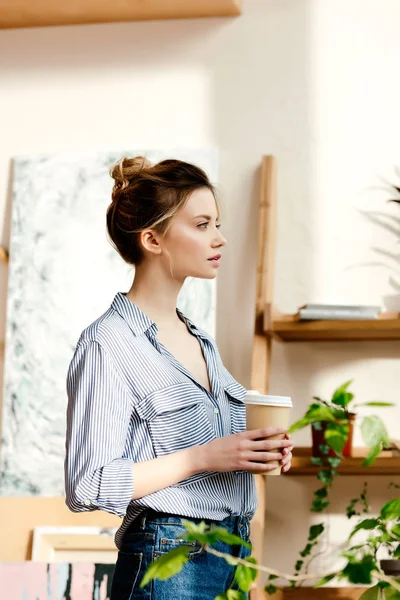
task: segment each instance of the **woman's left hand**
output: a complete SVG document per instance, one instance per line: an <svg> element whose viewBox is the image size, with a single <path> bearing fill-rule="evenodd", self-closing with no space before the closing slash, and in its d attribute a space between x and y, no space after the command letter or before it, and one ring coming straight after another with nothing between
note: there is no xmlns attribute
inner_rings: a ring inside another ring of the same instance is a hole
<svg viewBox="0 0 400 600"><path fill-rule="evenodd" d="M282 472L288 472L291 467L293 444L292 445L287 447L282 450L282 454L283 458L280 462L280 464L282 468ZM289 434L285 434L285 439L291 440L291 435Z"/></svg>

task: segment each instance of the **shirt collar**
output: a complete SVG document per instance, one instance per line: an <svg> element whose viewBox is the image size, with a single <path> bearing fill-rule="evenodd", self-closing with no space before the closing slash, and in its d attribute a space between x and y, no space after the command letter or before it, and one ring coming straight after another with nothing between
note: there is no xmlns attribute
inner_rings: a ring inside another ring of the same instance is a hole
<svg viewBox="0 0 400 600"><path fill-rule="evenodd" d="M153 321L135 304L127 298L126 293L118 292L115 297L111 305L111 307L119 313L122 318L126 321L133 332L136 336L140 335L149 330L153 335L157 335L158 329L157 324ZM203 332L196 327L192 321L188 318L177 308L176 311L178 315L194 335L204 338L206 338L205 332Z"/></svg>
<svg viewBox="0 0 400 600"><path fill-rule="evenodd" d="M119 313L122 318L126 321L133 332L137 337L149 329L153 329L155 336L158 331L158 327L156 323L149 318L140 308L127 298L126 293L118 292L115 297L111 305L111 307Z"/></svg>

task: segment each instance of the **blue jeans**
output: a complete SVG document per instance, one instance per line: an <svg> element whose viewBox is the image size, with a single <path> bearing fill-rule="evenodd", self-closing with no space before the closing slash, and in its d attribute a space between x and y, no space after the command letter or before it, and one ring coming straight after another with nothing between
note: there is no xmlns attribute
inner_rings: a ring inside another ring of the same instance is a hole
<svg viewBox="0 0 400 600"><path fill-rule="evenodd" d="M147 508L132 524L125 534L114 571L110 600L211 600L229 588L238 589L234 577L235 567L230 565L222 558L210 554L195 542L187 542L179 538L186 530L181 521L182 517L198 524L203 520L208 524L220 526L237 535L246 541L250 541L250 522L247 516L232 516L220 521L183 517L171 514L159 513ZM185 543L191 546L188 560L179 573L166 580L151 580L142 590L139 585L150 563L179 545ZM212 548L242 558L247 558L251 551L243 546L234 546L218 541Z"/></svg>

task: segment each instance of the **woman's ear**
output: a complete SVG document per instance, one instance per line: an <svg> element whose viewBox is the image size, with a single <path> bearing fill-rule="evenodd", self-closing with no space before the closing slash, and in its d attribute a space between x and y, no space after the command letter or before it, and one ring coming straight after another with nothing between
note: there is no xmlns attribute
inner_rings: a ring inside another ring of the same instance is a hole
<svg viewBox="0 0 400 600"><path fill-rule="evenodd" d="M140 237L140 242L145 250L154 254L160 254L161 252L160 240L159 235L153 230L149 229L141 232Z"/></svg>

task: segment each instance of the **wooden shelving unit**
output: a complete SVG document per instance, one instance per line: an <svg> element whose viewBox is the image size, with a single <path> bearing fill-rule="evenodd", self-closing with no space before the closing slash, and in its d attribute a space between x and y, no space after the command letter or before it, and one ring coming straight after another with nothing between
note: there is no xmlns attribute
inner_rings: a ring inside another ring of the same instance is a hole
<svg viewBox="0 0 400 600"><path fill-rule="evenodd" d="M67 2L63 0L0 0L0 29L53 26L79 24L107 23L114 22L173 19L233 16L241 15L242 0L116 0L112 1L108 0L71 0Z"/></svg>
<svg viewBox="0 0 400 600"><path fill-rule="evenodd" d="M256 300L252 357L251 388L265 394L269 393L273 343L276 339L281 342L354 341L375 341L400 340L400 314L381 314L376 320L314 321L300 321L298 315L284 315L275 309L273 295L276 224L276 159L272 156L263 156L261 168L261 188L260 193ZM355 449L353 457L344 460L338 470L339 474L356 476L385 475L400 475L400 457L391 451L381 453L372 466L363 468L362 464L366 449ZM255 475L258 498L258 507L252 522L252 532L253 554L260 563L262 559L265 532L266 484L273 485L274 478ZM282 476L315 475L319 469L310 462L311 448L295 448L291 470ZM265 600L269 597L261 586L251 590L250 595L251 600ZM313 592L320 594L322 590L311 590L304 587L304 598L314 598ZM285 593L279 598L294 597ZM326 598L327 590L323 590Z"/></svg>
<svg viewBox="0 0 400 600"><path fill-rule="evenodd" d="M400 340L400 318L391 319L379 318L374 320L337 320L333 321L329 320L308 321L288 320L276 320L272 321L272 328L267 332L271 335L273 339L284 342L317 341L371 341Z"/></svg>
<svg viewBox="0 0 400 600"><path fill-rule="evenodd" d="M362 463L367 454L367 449L363 448L353 448L353 457L344 458L337 470L340 475L362 475L366 476L373 475L379 475L400 476L400 454L390 450L382 452L376 459L373 464L367 467L363 466ZM313 465L310 460L311 456L311 448L304 447L295 448L291 469L285 476L314 475L318 472L319 467Z"/></svg>

